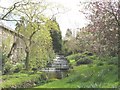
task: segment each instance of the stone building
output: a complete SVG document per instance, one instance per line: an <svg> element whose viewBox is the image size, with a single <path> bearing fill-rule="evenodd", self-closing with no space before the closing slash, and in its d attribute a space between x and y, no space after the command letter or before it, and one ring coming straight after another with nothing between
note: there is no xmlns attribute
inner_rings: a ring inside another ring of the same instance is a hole
<svg viewBox="0 0 120 90"><path fill-rule="evenodd" d="M24 50L25 46L23 41L18 35L17 37L17 32L9 27L5 26L5 25L0 23L0 50L7 55L10 55L8 57L10 58L12 63L16 63L21 60L23 60L25 56L25 51Z"/></svg>

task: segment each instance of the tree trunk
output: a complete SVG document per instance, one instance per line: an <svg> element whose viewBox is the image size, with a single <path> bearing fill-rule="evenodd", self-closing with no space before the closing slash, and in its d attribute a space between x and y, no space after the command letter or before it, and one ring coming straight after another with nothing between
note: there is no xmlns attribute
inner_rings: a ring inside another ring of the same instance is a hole
<svg viewBox="0 0 120 90"><path fill-rule="evenodd" d="M27 47L25 51L26 52L25 65L25 69L28 70L29 70L29 51Z"/></svg>
<svg viewBox="0 0 120 90"><path fill-rule="evenodd" d="M11 58L10 57L12 54L12 50L13 52L16 48L16 44L17 46L16 42L14 42L7 56L7 58Z"/></svg>

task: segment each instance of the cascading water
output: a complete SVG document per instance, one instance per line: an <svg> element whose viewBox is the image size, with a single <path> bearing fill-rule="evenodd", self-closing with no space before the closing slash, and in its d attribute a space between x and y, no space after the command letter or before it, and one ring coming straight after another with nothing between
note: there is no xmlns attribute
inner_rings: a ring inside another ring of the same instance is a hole
<svg viewBox="0 0 120 90"><path fill-rule="evenodd" d="M67 74L69 69L69 65L67 60L64 56L58 55L60 56L56 56L56 57L53 61L49 67L42 69L42 71L46 73L48 77L48 79L57 78L57 79L61 79L67 76Z"/></svg>

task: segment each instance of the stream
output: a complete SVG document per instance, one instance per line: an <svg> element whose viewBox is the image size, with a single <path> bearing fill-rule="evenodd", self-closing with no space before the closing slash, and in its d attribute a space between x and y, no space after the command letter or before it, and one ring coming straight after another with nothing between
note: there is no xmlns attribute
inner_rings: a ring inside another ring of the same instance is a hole
<svg viewBox="0 0 120 90"><path fill-rule="evenodd" d="M48 66L47 67L42 69L42 71L46 73L48 77L48 79L53 79L54 78L61 79L67 76L68 75L69 65L68 61L67 60L64 56L60 55L57 55L55 59L53 59L52 63Z"/></svg>

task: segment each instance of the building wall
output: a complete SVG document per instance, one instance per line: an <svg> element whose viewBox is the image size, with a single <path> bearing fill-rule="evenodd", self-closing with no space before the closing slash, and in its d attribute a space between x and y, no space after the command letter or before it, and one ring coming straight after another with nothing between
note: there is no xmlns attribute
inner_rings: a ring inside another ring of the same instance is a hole
<svg viewBox="0 0 120 90"><path fill-rule="evenodd" d="M14 42L16 42L16 46L12 51L12 55L10 57L12 63L16 63L24 59L25 55L25 50L24 52L25 48L24 50L25 46L24 43L19 37L15 36L9 32L8 33L5 29L7 29L9 31L9 30L14 32L14 30L10 29L10 28L3 25L0 25L0 48L2 51L2 52L7 54L8 56L8 52L9 53Z"/></svg>

